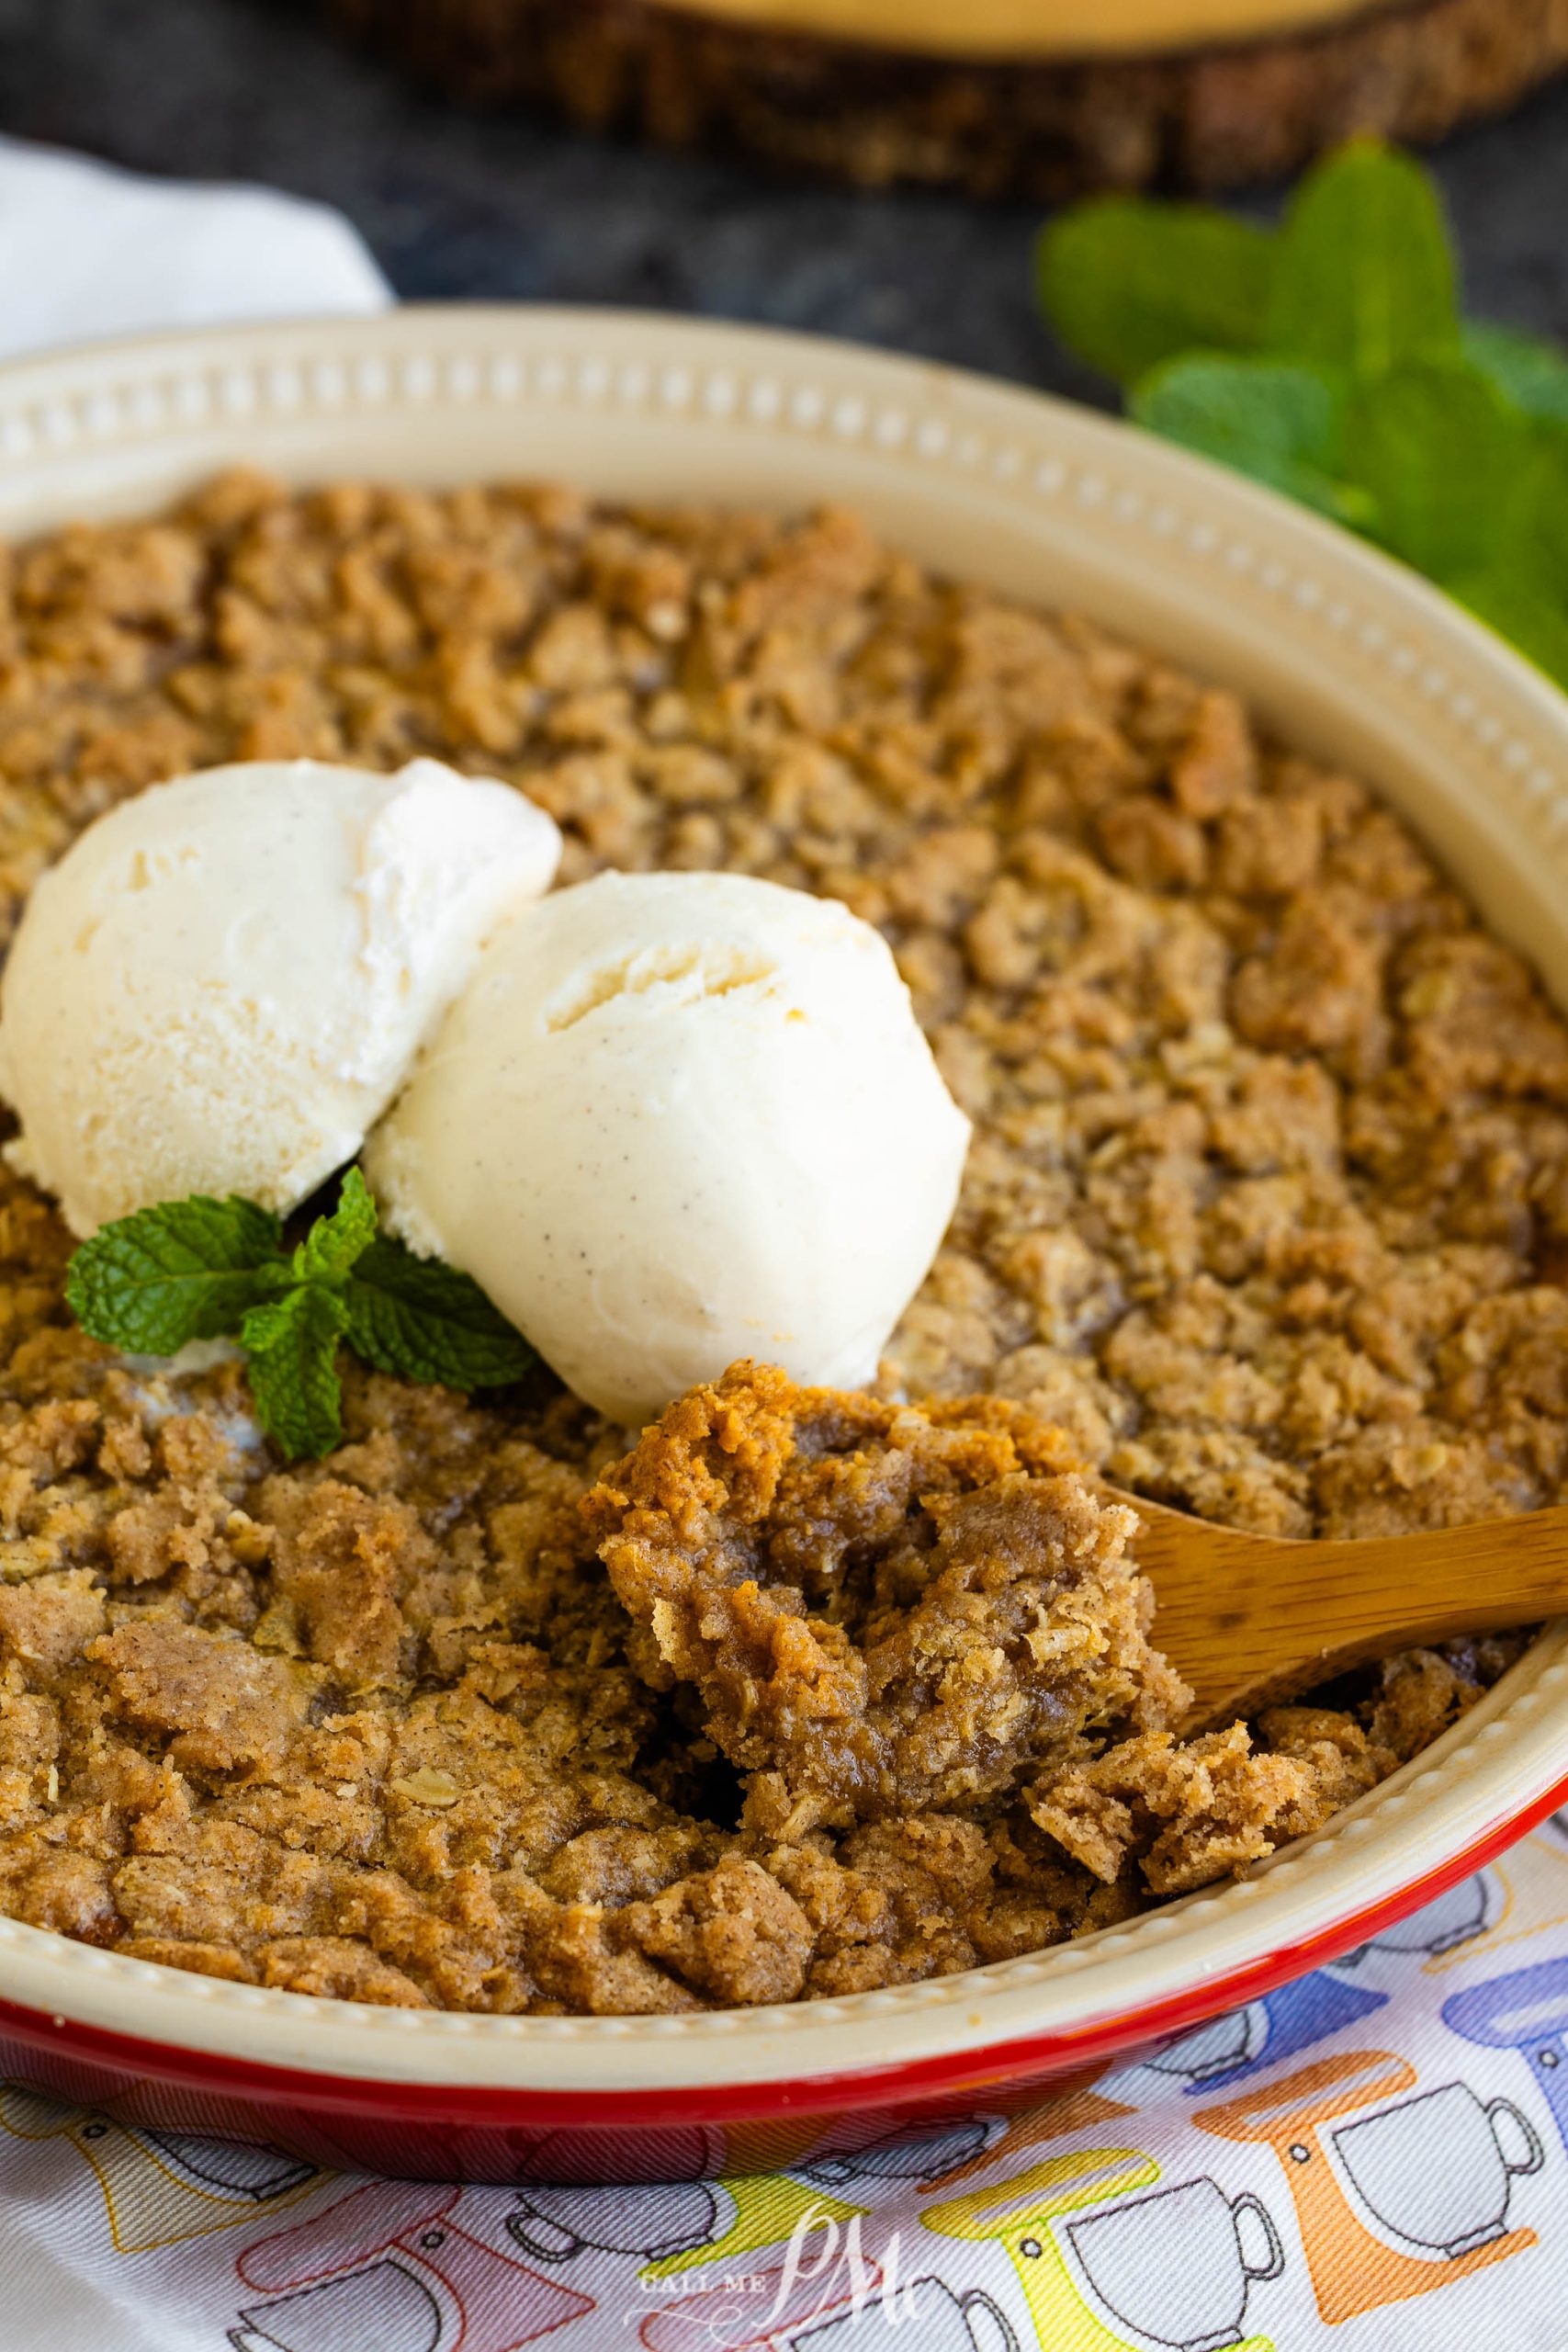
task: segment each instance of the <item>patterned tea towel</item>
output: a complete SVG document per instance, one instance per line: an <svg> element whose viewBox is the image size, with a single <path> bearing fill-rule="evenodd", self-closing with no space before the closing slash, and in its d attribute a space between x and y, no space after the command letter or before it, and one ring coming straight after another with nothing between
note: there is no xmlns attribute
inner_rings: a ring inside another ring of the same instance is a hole
<svg viewBox="0 0 1568 2352"><path fill-rule="evenodd" d="M668 2178L660 2187L441 2187L323 2173L279 2150L153 2132L53 2102L22 2081L0 2085L0 2352L509 2352L556 2336L563 2352L1568 2352L1568 1816L1560 1816L1424 1912L1338 1962L1123 2066L1089 2070L1024 2110L892 2130L868 2120L862 2145L823 2154L813 2124L670 2133ZM336 217L262 191L166 187L0 141L0 356L99 334L234 318L374 311L388 293L358 239Z"/></svg>
<svg viewBox="0 0 1568 2352"><path fill-rule="evenodd" d="M1022 2110L846 2133L809 2122L668 2133L668 2178L659 2186L468 2187L389 2182L319 2171L282 2151L131 2127L49 2100L20 2081L0 2086L0 2346L17 2352L508 2352L558 2336L561 2352L1561 2352L1568 2344L1568 1816L1560 1816L1427 1909L1335 1964L1120 2066L1089 2068ZM520 2168L552 2169L547 2142Z"/></svg>

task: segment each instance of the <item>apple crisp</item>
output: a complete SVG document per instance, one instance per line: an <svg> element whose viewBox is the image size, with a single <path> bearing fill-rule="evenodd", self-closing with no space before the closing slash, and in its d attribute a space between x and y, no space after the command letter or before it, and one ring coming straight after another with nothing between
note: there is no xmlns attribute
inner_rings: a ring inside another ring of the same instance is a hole
<svg viewBox="0 0 1568 2352"><path fill-rule="evenodd" d="M0 1180L0 1908L130 1955L252 1982L376 2002L502 2011L664 2012L868 1989L1028 1952L1246 1865L1364 1791L1455 1719L1516 1651L1496 1640L1409 1655L1255 1724L1179 1741L1182 1690L1155 1647L1128 1513L1096 1498L1094 1476L1235 1524L1289 1536L1428 1530L1559 1500L1568 1465L1568 1028L1400 823L1358 784L1262 738L1237 699L1092 628L928 576L846 516L624 512L541 488L291 493L231 475L157 522L66 530L9 554L0 583L0 926L76 831L119 797L183 769L298 754L391 769L422 752L516 782L563 826L568 881L604 867L732 868L838 897L886 933L975 1140L953 1227L869 1396L806 1390L752 1366L673 1403L634 1448L545 1376L487 1405L346 1368L346 1444L322 1463L282 1467L262 1440L232 1352L167 1364L117 1356L73 1328L62 1295L70 1238L47 1203L12 1175Z"/></svg>

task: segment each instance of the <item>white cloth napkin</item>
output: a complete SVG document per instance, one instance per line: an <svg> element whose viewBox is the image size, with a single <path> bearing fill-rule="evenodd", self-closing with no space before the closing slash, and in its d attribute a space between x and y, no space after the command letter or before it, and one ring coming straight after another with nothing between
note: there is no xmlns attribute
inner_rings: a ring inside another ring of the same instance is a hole
<svg viewBox="0 0 1568 2352"><path fill-rule="evenodd" d="M340 214L261 187L164 183L39 147L0 138L0 358L84 340L175 327L312 315L375 312L390 303L390 291L357 232Z"/></svg>

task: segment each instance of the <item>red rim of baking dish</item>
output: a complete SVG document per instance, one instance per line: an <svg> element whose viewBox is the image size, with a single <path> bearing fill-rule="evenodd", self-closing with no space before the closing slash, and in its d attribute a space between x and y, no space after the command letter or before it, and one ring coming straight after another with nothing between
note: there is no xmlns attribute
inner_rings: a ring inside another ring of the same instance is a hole
<svg viewBox="0 0 1568 2352"><path fill-rule="evenodd" d="M691 2088L553 2091L417 2084L275 2066L119 2034L0 2000L0 2038L138 2078L257 2105L378 2120L502 2125L520 2123L601 2128L750 2121L873 2106L892 2107L1022 2084L1159 2041L1260 1996L1330 1961L1413 1913L1493 1860L1568 1801L1567 1774L1527 1805L1407 1885L1304 1938L1187 1991L1074 2030L1011 2038L987 2048L797 2079Z"/></svg>

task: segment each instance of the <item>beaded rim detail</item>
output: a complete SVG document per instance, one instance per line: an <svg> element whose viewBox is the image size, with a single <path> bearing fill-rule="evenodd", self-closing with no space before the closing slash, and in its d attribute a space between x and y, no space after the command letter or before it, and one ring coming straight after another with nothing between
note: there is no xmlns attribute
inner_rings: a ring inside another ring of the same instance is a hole
<svg viewBox="0 0 1568 2352"><path fill-rule="evenodd" d="M0 529L14 537L90 513L139 513L222 464L250 460L305 481L347 471L425 482L507 469L657 501L671 478L682 497L735 495L799 505L822 488L868 506L881 532L937 563L951 533L1032 561L1043 603L1066 571L1088 607L1134 636L1212 646L1207 667L1304 710L1314 699L1379 785L1472 880L1468 843L1519 892L1568 888L1568 704L1502 644L1411 574L1270 494L1091 413L973 376L810 338L609 311L456 307L112 343L0 368ZM1057 1948L944 1979L789 2007L660 2018L517 2018L382 2009L172 1972L0 1917L0 1997L52 2017L197 2052L386 2083L600 2093L794 2082L894 2066L1038 2035L1073 2036L1217 1984L1328 1932L1354 1942L1359 1920L1541 1804L1568 1756L1568 1622L1560 1623L1434 1747L1332 1822L1235 1881ZM1524 939L1568 997L1568 927L1546 910ZM984 579L983 553L951 567Z"/></svg>

